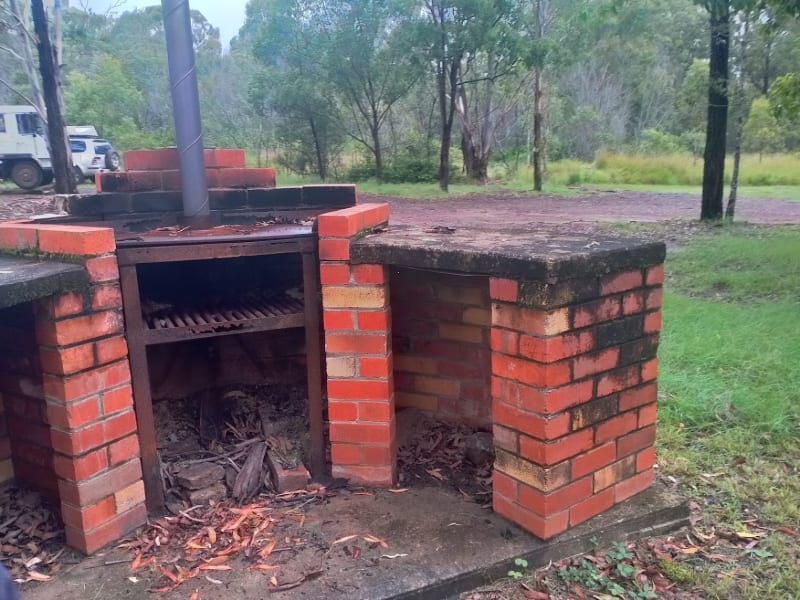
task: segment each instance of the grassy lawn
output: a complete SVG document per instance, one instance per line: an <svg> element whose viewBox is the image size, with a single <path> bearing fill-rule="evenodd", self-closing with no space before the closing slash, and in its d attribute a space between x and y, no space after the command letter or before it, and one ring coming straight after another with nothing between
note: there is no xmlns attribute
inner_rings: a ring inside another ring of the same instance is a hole
<svg viewBox="0 0 800 600"><path fill-rule="evenodd" d="M738 193L739 198L745 201L749 198L770 199L779 199L800 202L800 186L790 185L774 185L772 186L740 186ZM610 184L606 185L586 184L586 189L609 190L620 191L624 190L660 193L675 193L701 195L701 187L697 185L632 184ZM724 194L726 201L729 193L729 187L726 186Z"/></svg>
<svg viewBox="0 0 800 600"><path fill-rule="evenodd" d="M500 595L484 592L472 598L631 598L800 599L800 367L800 228L763 228L732 226L704 232L668 256L664 308L664 326L660 349L660 395L657 452L660 478L692 501L694 522L689 532L596 550L590 558L574 558L509 583Z"/></svg>

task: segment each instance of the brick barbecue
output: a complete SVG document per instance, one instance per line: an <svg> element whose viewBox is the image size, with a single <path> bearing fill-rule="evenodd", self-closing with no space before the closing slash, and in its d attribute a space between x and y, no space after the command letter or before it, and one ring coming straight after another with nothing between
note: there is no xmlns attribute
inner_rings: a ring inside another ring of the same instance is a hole
<svg viewBox="0 0 800 600"><path fill-rule="evenodd" d="M245 169L241 151L206 151L211 204L223 224L233 215L316 217L317 228L275 222L206 234L179 228L180 193L173 150L125 156L131 171L97 176L98 195L66 199L70 216L45 223L0 223L0 250L78 265L84 276L69 290L0 310L0 426L0 478L14 477L43 491L60 506L70 545L90 554L142 524L160 505L146 348L171 336L228 335L258 327L267 332L285 327L305 328L314 476L330 470L331 474L373 486L392 486L397 480L396 412L413 407L493 432L496 455L493 483L494 510L540 538L550 538L647 488L653 480L656 384L664 246L609 237L589 240L552 228L514 235L462 230L451 233L389 227L388 204L356 205L353 187L275 188L272 169ZM283 252L301 257L296 263L306 294L298 305L276 303L275 314L230 312L220 323L186 313L165 330L154 325L141 310L142 266L150 263L198 261L274 255L276 243L284 244ZM324 373L313 355L320 325L324 333Z"/></svg>

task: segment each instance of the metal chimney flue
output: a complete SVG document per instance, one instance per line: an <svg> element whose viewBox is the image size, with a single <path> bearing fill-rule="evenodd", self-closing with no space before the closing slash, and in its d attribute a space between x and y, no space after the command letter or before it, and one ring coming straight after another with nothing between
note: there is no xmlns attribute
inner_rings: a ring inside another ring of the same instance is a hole
<svg viewBox="0 0 800 600"><path fill-rule="evenodd" d="M177 147L179 155L184 217L188 224L199 227L210 224L210 211L205 169L199 97L191 23L189 0L161 0L167 50Z"/></svg>

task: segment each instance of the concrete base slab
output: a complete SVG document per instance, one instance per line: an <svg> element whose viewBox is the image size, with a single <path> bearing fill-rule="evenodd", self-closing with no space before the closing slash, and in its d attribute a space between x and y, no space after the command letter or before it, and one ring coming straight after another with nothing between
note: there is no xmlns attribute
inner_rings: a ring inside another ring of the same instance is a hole
<svg viewBox="0 0 800 600"><path fill-rule="evenodd" d="M689 513L686 503L658 485L603 514L545 543L487 510L463 499L456 493L437 488L419 487L400 493L377 491L372 495L342 494L323 506L305 507L308 518L304 524L306 539L302 551L270 556L279 583L291 582L309 576L300 586L270 595L270 572L252 571L237 563L231 572L212 572L212 578L222 583L209 582L202 575L159 597L184 599L196 589L201 599L256 598L271 596L293 600L335 598L359 600L448 598L505 576L516 557L526 558L530 569L616 541L666 533L687 524ZM50 582L24 589L24 600L81 600L95 598L153 599L147 589L161 585L154 574L136 572L137 581L129 580L128 562L107 566L114 561L134 557L116 550L86 560ZM388 549L362 541L365 535L377 536L388 544ZM349 542L333 543L349 536L361 536Z"/></svg>

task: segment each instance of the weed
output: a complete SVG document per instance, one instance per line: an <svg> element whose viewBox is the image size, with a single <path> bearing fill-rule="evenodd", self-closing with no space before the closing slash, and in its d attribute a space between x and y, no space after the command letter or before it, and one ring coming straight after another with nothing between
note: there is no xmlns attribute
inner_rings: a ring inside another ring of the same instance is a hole
<svg viewBox="0 0 800 600"><path fill-rule="evenodd" d="M525 571L528 567L528 563L525 559L521 558L516 558L513 564L521 570L511 569L507 572L507 576L516 581L522 579L525 575Z"/></svg>

